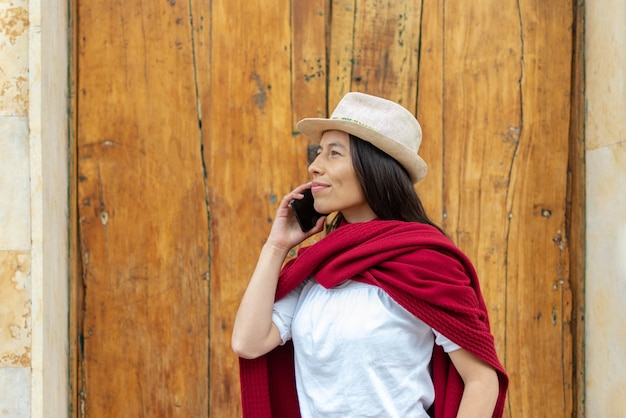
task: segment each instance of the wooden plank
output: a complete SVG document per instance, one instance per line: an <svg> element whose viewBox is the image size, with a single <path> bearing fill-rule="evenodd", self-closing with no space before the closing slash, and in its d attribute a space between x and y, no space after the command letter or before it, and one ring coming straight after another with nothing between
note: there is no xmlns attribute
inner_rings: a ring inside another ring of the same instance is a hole
<svg viewBox="0 0 626 418"><path fill-rule="evenodd" d="M352 76L354 61L354 23L356 10L357 0L331 0L331 12L332 14L329 25L328 48L329 52L328 63L328 101L329 113L333 110L344 95L352 90Z"/></svg>
<svg viewBox="0 0 626 418"><path fill-rule="evenodd" d="M444 45L444 2L440 0L425 3L422 12L422 22L429 22L421 25L420 32L421 46L420 50L419 61L417 111L417 118L422 128L422 142L419 153L428 166L428 173L425 179L415 187L430 218L439 225L443 225L443 155L444 151L443 142L443 105L444 83L443 77L444 71L443 63Z"/></svg>
<svg viewBox="0 0 626 418"><path fill-rule="evenodd" d="M571 318L571 292L569 284L569 250L566 236L565 204L567 197L567 171L571 104L572 20L573 5L568 0L548 5L533 1L519 2L520 32L524 47L521 55L522 75L520 82L523 123L519 143L511 173L509 207L512 215L509 236L508 276L507 299L516 305L507 310L507 336L506 353L507 365L513 372L515 389L509 396L511 413L516 416L534 415L540 410L544 416L569 417L572 413L572 349L571 331L568 325Z"/></svg>
<svg viewBox="0 0 626 418"><path fill-rule="evenodd" d="M573 28L574 46L572 72L572 98L569 145L568 177L567 226L567 239L569 244L570 260L569 270L570 274L570 285L572 296L572 309L571 324L563 323L572 330L573 357L572 361L573 387L572 400L573 406L572 417L582 418L584 414L584 358L585 266L585 256L586 252L585 237L585 110L584 59L584 27L585 5L582 0L578 0L575 4L574 15L575 20Z"/></svg>
<svg viewBox="0 0 626 418"><path fill-rule="evenodd" d="M293 128L295 132L295 124L301 119L307 117L326 117L328 112L326 98L327 71L326 32L329 9L328 0L293 0L291 6L292 22L291 26L292 46L292 69L291 74Z"/></svg>
<svg viewBox="0 0 626 418"><path fill-rule="evenodd" d="M330 0L292 0L291 5L291 25L292 47L291 90L292 130L294 134L295 146L299 154L294 161L297 178L303 182L309 180L308 165L314 158L317 144L296 131L296 124L300 119L312 117L328 117L331 111L328 107L328 97L327 93L328 77L327 32L331 10ZM298 247L310 245L320 237L316 236L304 241Z"/></svg>
<svg viewBox="0 0 626 418"><path fill-rule="evenodd" d="M291 83L292 97L291 101L292 115L292 130L296 136L296 123L303 118L310 117L328 117L326 88L327 84L327 72L326 35L327 22L330 11L328 0L293 0L291 6L292 65L291 76ZM294 161L297 171L301 173L300 178L306 178L308 163L312 157L308 151L308 146L317 147L311 141L299 135L296 139L296 147L301 149L301 156Z"/></svg>
<svg viewBox="0 0 626 418"><path fill-rule="evenodd" d="M414 113L416 111L418 60L421 13L421 4L408 0L385 1L381 0L365 0L357 2L355 22L354 45L354 66L352 72L352 89L385 97L402 105Z"/></svg>
<svg viewBox="0 0 626 418"><path fill-rule="evenodd" d="M96 1L80 3L78 144L80 240L85 288L83 330L82 373L84 377L82 413L86 416L207 416L208 412L208 222L196 109L188 3L165 2L161 3Z"/></svg>
<svg viewBox="0 0 626 418"><path fill-rule="evenodd" d="M291 19L288 6L283 2L231 0L227 2L214 2L212 6L211 33L211 67L210 96L202 89L202 118L207 133L204 151L207 170L211 219L211 381L211 409L214 416L233 417L240 416L240 399L238 379L238 359L230 349L232 323L242 295L254 268L260 249L267 235L278 204L283 195L308 176L295 161L304 157L302 139L292 135L291 91L290 65Z"/></svg>
<svg viewBox="0 0 626 418"><path fill-rule="evenodd" d="M572 406L563 402L571 388L564 380L572 373L568 357L572 349L568 331L563 325L569 312L567 280L567 249L563 241L566 182L569 70L571 37L562 16L567 16L568 1L553 6L550 11L537 4L530 5L513 2L471 2L446 4L444 42L444 196L445 227L474 262L481 278L500 355L511 375L510 410L513 416L529 416L541 411L544 416L568 416ZM558 96L556 103L550 103L548 98ZM488 26L490 30L478 31L473 29ZM542 354L541 367L534 367ZM537 397L538 384L544 396Z"/></svg>
<svg viewBox="0 0 626 418"><path fill-rule="evenodd" d="M442 155L443 175L443 226L446 231L473 262L480 278L500 359L505 362L505 325L508 309L506 296L507 278L509 209L507 198L516 193L509 188L511 167L515 160L522 123L519 84L522 46L519 34L519 20L515 1L497 3L485 2L446 3L444 14L443 40L444 52L442 67L444 100L442 109L443 127ZM490 29L486 31L473 30L488 23Z"/></svg>

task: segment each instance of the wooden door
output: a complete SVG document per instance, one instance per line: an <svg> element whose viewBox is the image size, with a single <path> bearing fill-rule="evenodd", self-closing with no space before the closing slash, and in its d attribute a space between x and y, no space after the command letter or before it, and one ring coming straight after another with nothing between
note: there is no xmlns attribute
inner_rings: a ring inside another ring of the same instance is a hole
<svg viewBox="0 0 626 418"><path fill-rule="evenodd" d="M418 189L430 212L474 262L481 278L499 353L512 379L506 410L509 416L570 417L579 401L576 363L580 355L577 295L582 280L576 269L570 271L568 234L581 229L571 222L580 218L580 205L572 204L572 184L580 185L571 117L579 106L573 62L575 7L571 0L533 1L430 2L361 0L264 0L121 2L76 0L75 89L76 112L76 246L72 320L76 327L73 375L75 389L74 417L195 416L233 417L240 415L237 359L229 348L233 317L282 194L307 179L307 143L294 129L301 117L327 116L345 92L354 90L383 95L404 105L418 116L424 131L423 153L431 172Z"/></svg>

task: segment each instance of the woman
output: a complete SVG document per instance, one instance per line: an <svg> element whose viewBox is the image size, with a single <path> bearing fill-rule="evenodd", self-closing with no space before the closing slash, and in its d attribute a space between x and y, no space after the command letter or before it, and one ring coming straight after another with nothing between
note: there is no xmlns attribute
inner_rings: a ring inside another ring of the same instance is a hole
<svg viewBox="0 0 626 418"><path fill-rule="evenodd" d="M312 182L299 186L281 200L275 219L235 318L232 340L233 349L240 357L243 414L247 417L321 417L479 417L502 416L508 379L497 357L480 288L472 264L428 218L412 185L424 177L428 168L417 152L421 143L421 128L411 113L392 101L360 93L347 93L329 119L305 119L299 122L298 131L319 142L318 155L309 167ZM290 250L307 238L322 231L326 217L321 217L311 231L302 232L290 206L291 199L302 199L307 188L313 190L315 209L321 213L336 213L328 235L314 245L301 249L297 257L282 266Z"/></svg>

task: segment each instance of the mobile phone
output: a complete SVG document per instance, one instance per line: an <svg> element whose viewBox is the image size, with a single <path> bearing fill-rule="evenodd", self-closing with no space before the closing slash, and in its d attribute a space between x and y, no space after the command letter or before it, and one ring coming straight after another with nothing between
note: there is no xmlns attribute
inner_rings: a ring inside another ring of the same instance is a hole
<svg viewBox="0 0 626 418"><path fill-rule="evenodd" d="M290 203L302 231L307 232L313 228L319 218L326 215L316 211L314 207L314 199L310 189L307 189L302 192L305 196L301 199L292 199Z"/></svg>

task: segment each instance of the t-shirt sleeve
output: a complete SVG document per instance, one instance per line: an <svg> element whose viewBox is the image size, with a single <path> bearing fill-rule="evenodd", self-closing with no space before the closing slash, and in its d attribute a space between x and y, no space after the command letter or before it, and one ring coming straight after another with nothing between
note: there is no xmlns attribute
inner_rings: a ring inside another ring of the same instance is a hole
<svg viewBox="0 0 626 418"><path fill-rule="evenodd" d="M272 321L278 329L281 339L281 346L291 339L291 325L294 314L304 283L301 284L281 299L275 302L273 308Z"/></svg>
<svg viewBox="0 0 626 418"><path fill-rule="evenodd" d="M433 329L433 333L435 334L435 343L443 348L444 352L449 353L453 351L455 351L461 348L461 347L453 342L443 335L437 331Z"/></svg>

